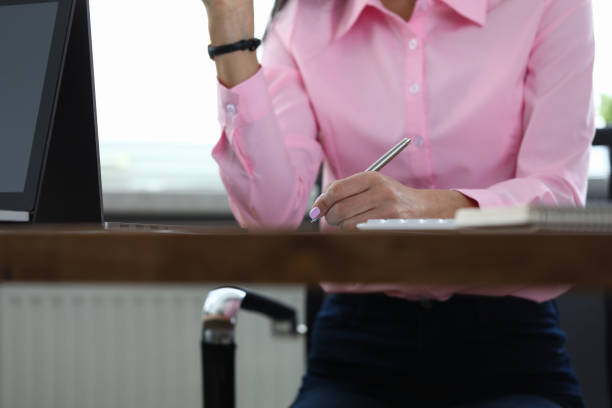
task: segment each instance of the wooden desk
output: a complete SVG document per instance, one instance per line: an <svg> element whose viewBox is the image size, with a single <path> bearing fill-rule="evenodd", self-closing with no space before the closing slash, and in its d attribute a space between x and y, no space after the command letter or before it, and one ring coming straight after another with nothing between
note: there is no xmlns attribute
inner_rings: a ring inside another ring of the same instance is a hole
<svg viewBox="0 0 612 408"><path fill-rule="evenodd" d="M574 283L581 286L612 287L612 234L478 233L366 233L328 234L288 232L250 233L235 231L204 230L175 232L109 231L93 227L2 227L0 231L0 282L166 282L237 282L310 283L322 281L353 282L395 282L453 284L469 283L488 284L533 284Z"/></svg>

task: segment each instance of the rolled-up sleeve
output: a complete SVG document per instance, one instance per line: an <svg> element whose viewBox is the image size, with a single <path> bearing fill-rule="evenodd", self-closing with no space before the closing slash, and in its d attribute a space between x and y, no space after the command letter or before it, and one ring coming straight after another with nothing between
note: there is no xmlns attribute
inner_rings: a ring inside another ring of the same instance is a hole
<svg viewBox="0 0 612 408"><path fill-rule="evenodd" d="M279 227L292 228L298 226L303 218L311 191L323 157L322 150L317 140L317 126L303 82L295 62L288 51L286 41L272 25L266 39L262 67L254 76L230 89L218 83L219 120L222 127L222 136L213 150L213 156L219 165L221 177L228 193L231 208L239 223L245 227ZM287 17L279 15L278 19Z"/></svg>
<svg viewBox="0 0 612 408"><path fill-rule="evenodd" d="M522 204L540 204L581 206L585 203L590 147L594 133L594 119L592 85L592 78L594 55L594 44L591 2L587 1L570 2L552 2L544 16L532 49L526 73L523 114L523 136L518 155L515 177L484 189L458 189L462 193L478 202L481 207L504 206Z"/></svg>

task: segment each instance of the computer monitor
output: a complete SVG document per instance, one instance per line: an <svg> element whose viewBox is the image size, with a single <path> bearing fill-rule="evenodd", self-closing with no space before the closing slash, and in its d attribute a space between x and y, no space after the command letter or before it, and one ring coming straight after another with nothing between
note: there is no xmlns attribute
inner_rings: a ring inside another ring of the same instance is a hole
<svg viewBox="0 0 612 408"><path fill-rule="evenodd" d="M0 221L55 222L102 222L102 206L91 48L88 0L0 0Z"/></svg>

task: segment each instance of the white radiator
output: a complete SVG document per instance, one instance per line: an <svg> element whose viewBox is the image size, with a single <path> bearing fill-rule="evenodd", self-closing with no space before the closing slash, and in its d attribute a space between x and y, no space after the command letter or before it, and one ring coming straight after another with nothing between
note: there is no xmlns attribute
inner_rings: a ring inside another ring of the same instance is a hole
<svg viewBox="0 0 612 408"><path fill-rule="evenodd" d="M0 285L0 408L138 408L201 407L200 313L205 296L212 287L158 286L116 286ZM271 337L269 321L244 311L239 318L237 338L237 404L238 408L255 407L287 407L295 396L304 370L304 340ZM298 286L248 287L296 306L303 320L304 290Z"/></svg>

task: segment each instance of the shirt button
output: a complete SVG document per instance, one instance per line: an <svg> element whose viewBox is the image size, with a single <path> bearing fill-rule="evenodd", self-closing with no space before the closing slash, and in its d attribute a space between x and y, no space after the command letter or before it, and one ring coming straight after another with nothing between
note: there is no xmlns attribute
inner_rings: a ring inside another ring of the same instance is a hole
<svg viewBox="0 0 612 408"><path fill-rule="evenodd" d="M415 50L418 46L418 40L416 38L412 38L409 42L408 45L410 50Z"/></svg>
<svg viewBox="0 0 612 408"><path fill-rule="evenodd" d="M424 143L424 138L422 136L418 135L419 136L414 137L414 144L418 147L423 147Z"/></svg>
<svg viewBox="0 0 612 408"><path fill-rule="evenodd" d="M235 105L230 103L231 104L227 104L225 108L227 113L228 114L232 116L236 114L237 113L237 109Z"/></svg>
<svg viewBox="0 0 612 408"><path fill-rule="evenodd" d="M415 84L417 83L413 84L409 87L409 92L412 94L416 94L420 91L420 87L419 84Z"/></svg>

